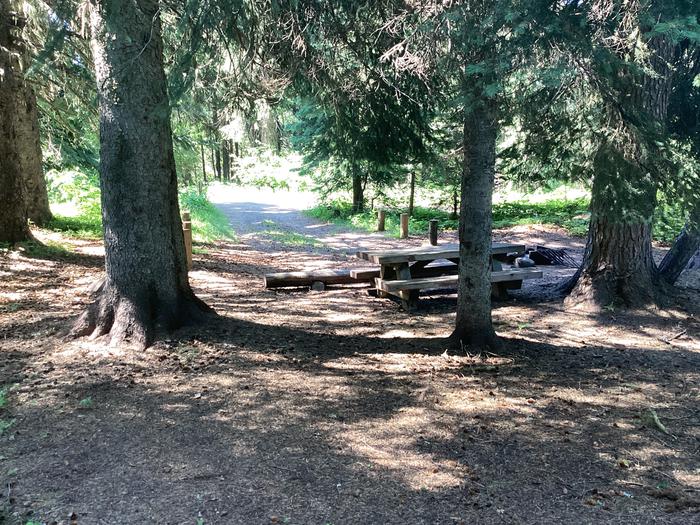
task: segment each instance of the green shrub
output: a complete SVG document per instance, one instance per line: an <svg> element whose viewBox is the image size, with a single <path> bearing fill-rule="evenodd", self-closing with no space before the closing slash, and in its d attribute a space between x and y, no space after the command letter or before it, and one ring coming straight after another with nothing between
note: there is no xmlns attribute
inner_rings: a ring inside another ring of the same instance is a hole
<svg viewBox="0 0 700 525"><path fill-rule="evenodd" d="M589 222L588 199L582 198L570 200L554 200L538 203L518 201L499 203L493 205L493 227L496 229L528 224L547 224L562 227L574 236L586 236ZM376 228L376 211L367 211L353 215L351 203L343 201L332 201L308 210L307 214L320 220L338 223L373 232ZM683 227L686 217L680 205L670 203L662 195L654 219L654 239L664 243L671 243ZM439 210L417 207L409 222L410 231L414 233L427 232L430 219L438 219L440 230L453 230L458 228L458 220L451 219L449 213ZM398 235L401 210L387 210L386 219L386 229L389 234Z"/></svg>
<svg viewBox="0 0 700 525"><path fill-rule="evenodd" d="M538 203L532 203L525 201L498 203L493 206L493 228L504 228L522 224L547 224L559 226L565 229L574 236L586 236L588 227L589 216L587 199L576 199L572 200L554 200Z"/></svg>
<svg viewBox="0 0 700 525"><path fill-rule="evenodd" d="M100 239L103 235L101 215L91 211L83 212L76 216L55 215L47 226L48 229L62 232L67 235L73 237L87 239Z"/></svg>

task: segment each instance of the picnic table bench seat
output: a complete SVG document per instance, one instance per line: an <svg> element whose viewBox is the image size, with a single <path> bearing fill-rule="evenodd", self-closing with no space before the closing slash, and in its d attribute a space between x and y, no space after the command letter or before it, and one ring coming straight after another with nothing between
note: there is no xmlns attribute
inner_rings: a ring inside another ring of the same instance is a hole
<svg viewBox="0 0 700 525"><path fill-rule="evenodd" d="M377 290L400 298L403 309L407 311L413 310L417 305L419 291L442 290L457 288L459 275L453 274L430 277L425 277L405 279L387 279L375 278L375 285ZM499 300L504 300L508 298L507 290L520 288L523 280L542 278L543 272L536 268L514 268L503 270L493 271L489 274L492 285L492 298Z"/></svg>
<svg viewBox="0 0 700 525"><path fill-rule="evenodd" d="M376 287L389 293L392 293L405 290L420 290L443 289L455 287L458 282L458 274L433 277L405 279L406 280L385 280L378 278L375 279ZM492 283L499 283L540 278L544 275L541 270L534 268L516 268L516 269L497 271L491 272L490 279Z"/></svg>

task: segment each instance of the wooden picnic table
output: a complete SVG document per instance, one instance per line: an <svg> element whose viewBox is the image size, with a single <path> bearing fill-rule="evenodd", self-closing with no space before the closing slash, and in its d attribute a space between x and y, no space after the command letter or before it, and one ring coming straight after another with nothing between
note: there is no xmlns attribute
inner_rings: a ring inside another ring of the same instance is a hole
<svg viewBox="0 0 700 525"><path fill-rule="evenodd" d="M453 243L439 246L425 246L401 249L379 250L363 250L357 252L357 256L380 266L379 277L375 279L377 294L381 296L393 295L399 298L404 309L409 311L416 307L420 290L451 288L457 285L457 266L459 259L459 244ZM503 297L508 289L519 288L523 279L542 277L542 272L534 268L506 268L495 258L511 253L521 254L526 250L523 244L492 242L491 281L494 286L494 296Z"/></svg>

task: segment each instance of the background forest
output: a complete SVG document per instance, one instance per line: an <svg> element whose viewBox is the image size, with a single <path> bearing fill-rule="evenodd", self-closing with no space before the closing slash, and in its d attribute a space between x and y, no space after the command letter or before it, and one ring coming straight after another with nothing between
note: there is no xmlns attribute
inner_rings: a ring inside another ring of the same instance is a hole
<svg viewBox="0 0 700 525"><path fill-rule="evenodd" d="M173 141L183 208L203 211L207 185L219 181L284 189L292 185L318 192L323 205L312 212L320 218L351 218L355 225L373 225L374 218L365 208L387 207L397 211L409 208L413 186L421 206L412 215L414 228L425 229L427 218L440 218L443 227L456 228L461 164L458 123L449 104L434 109L426 118L423 150L415 153L415 144L399 142L412 136L411 123L385 114L372 115L370 93L362 93L359 86L347 86L343 99L329 88L294 82L271 64L257 64L245 70L239 66L248 50L231 46L217 30L199 36L202 43L193 42L193 50L180 46L188 21L211 15L202 7L195 13L164 12L163 22L174 30L164 32L165 62L173 108L172 119ZM584 90L585 78L562 56L540 58L540 64L525 64L507 78L511 106L516 107L520 89L539 90L527 96L552 97L546 114L538 144L531 144L524 123L541 115L519 114L505 123L498 146L497 196L494 219L496 226L539 221L561 225L576 235L585 235L596 138L580 126L592 126L599 117L603 102L593 90ZM26 74L37 99L44 170L55 217L50 228L101 235L99 203L99 151L97 101L92 60L83 19L63 20L43 2L25 2L29 22L25 35L30 64ZM672 103L675 155L681 155L696 130L683 128L697 110L693 57L680 55L676 67L687 67L689 72L677 71ZM666 185L658 190L659 205L654 210L654 238L662 242L672 242L686 221L689 207ZM353 75L361 58L349 53L335 57L334 75ZM665 22L665 32L692 42L692 19ZM679 159L680 178L693 178L696 169L691 156ZM532 73L537 66L546 68L537 80ZM390 215L390 223L397 227L398 215ZM539 193L538 204L532 201L532 191ZM403 138L386 148L396 135Z"/></svg>

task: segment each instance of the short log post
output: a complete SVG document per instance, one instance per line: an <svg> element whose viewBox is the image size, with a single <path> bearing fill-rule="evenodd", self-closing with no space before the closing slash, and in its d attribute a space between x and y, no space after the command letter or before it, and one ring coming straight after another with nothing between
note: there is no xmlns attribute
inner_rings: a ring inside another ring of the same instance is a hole
<svg viewBox="0 0 700 525"><path fill-rule="evenodd" d="M408 238L409 232L409 213L402 213L400 216L400 238L404 239Z"/></svg>
<svg viewBox="0 0 700 525"><path fill-rule="evenodd" d="M192 269L193 262L192 255L192 235L191 216L189 211L183 211L182 216L182 224L185 246L186 257L187 267L188 270Z"/></svg>
<svg viewBox="0 0 700 525"><path fill-rule="evenodd" d="M385 231L385 229L386 211L383 209L379 209L377 213L378 221L377 226L377 230L378 232Z"/></svg>
<svg viewBox="0 0 700 525"><path fill-rule="evenodd" d="M431 219L429 222L429 233L430 245L437 246L438 242L438 219Z"/></svg>

